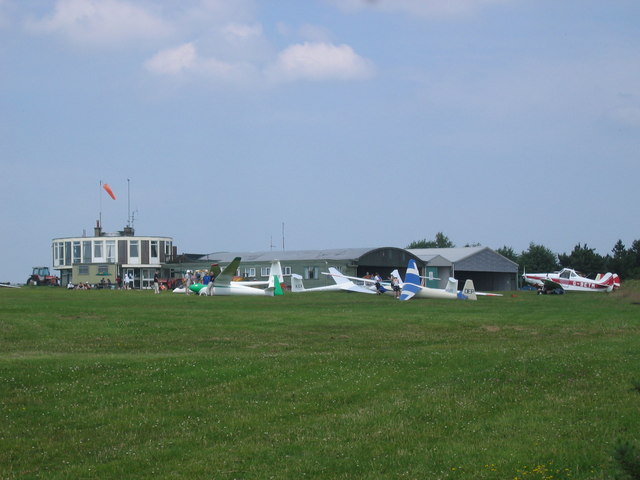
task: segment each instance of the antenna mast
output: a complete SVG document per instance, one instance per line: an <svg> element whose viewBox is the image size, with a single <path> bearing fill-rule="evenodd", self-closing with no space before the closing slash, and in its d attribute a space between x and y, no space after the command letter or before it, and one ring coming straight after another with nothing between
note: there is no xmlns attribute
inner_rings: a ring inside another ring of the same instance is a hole
<svg viewBox="0 0 640 480"><path fill-rule="evenodd" d="M128 206L127 225L127 227L131 227L131 221L130 202L130 179L127 179L127 188Z"/></svg>
<svg viewBox="0 0 640 480"><path fill-rule="evenodd" d="M100 180L99 191L99 215L98 226L101 227L102 225L102 180Z"/></svg>

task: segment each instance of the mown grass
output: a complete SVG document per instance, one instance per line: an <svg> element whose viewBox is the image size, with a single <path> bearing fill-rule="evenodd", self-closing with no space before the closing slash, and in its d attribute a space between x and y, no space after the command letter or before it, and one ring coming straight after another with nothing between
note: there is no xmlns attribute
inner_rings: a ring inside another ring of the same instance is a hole
<svg viewBox="0 0 640 480"><path fill-rule="evenodd" d="M339 293L287 295L273 298L233 297L204 298L133 291L70 291L52 288L0 289L0 470L2 479L137 478L259 478L600 479L613 478L617 471L612 449L618 440L637 442L640 436L640 395L636 386L640 380L640 306L634 304L638 288L633 285L615 294L569 294L562 296L539 296L527 292L501 298L481 298L478 302L428 301L398 302L391 298Z"/></svg>

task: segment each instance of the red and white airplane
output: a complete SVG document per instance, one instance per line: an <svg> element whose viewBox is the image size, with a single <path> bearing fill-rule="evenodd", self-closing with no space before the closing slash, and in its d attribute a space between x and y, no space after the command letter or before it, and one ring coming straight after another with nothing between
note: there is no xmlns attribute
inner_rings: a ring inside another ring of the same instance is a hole
<svg viewBox="0 0 640 480"><path fill-rule="evenodd" d="M590 279L578 273L574 269L564 268L560 271L551 273L523 273L522 277L525 282L537 287L540 293L549 293L557 290L599 292L610 292L620 286L620 279L618 275L614 273L598 274L596 279Z"/></svg>

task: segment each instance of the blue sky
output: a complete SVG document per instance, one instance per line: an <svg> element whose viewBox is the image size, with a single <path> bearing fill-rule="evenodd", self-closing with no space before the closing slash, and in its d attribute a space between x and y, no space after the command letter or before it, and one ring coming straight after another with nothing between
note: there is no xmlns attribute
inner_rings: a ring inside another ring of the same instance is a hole
<svg viewBox="0 0 640 480"><path fill-rule="evenodd" d="M607 255L619 238L628 246L640 236L636 211L640 145L640 5L636 0L376 0L324 0L263 2L255 0L0 0L0 194L3 230L0 281L24 281L32 265L51 265L51 239L91 232L101 212L105 231L118 231L127 224L127 178L131 187L130 203L137 235L171 235L180 252L255 251L281 248L283 222L286 249L399 246L443 232L459 246L469 243L525 250L531 241L567 254L579 242ZM100 180L111 185L117 200L100 193Z"/></svg>

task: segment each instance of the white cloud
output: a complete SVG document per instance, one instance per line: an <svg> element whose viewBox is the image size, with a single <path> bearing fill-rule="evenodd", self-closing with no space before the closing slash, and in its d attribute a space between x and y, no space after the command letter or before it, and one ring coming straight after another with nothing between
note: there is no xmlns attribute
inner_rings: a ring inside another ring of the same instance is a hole
<svg viewBox="0 0 640 480"><path fill-rule="evenodd" d="M175 75L180 74L191 69L196 65L197 59L196 49L193 43L187 43L177 47L160 51L145 63L145 67L151 72L163 75Z"/></svg>
<svg viewBox="0 0 640 480"><path fill-rule="evenodd" d="M296 81L353 80L368 78L375 73L371 62L357 55L352 48L346 45L337 46L325 43L308 43L293 45L282 51L274 62L270 64L260 73L258 64L240 61L229 62L210 56L203 56L197 49L194 43L190 42L173 48L162 50L145 62L144 66L150 72L157 75L190 78L199 78L216 82L234 81L238 83L249 84L264 80L270 80L273 84Z"/></svg>
<svg viewBox="0 0 640 480"><path fill-rule="evenodd" d="M210 82L226 82L245 83L255 76L255 68L248 64L241 62L232 63L223 61L213 57L205 57L199 54L194 43L190 42L173 48L162 50L145 62L144 66L150 72L158 75L174 77L181 77L187 79L200 79Z"/></svg>
<svg viewBox="0 0 640 480"><path fill-rule="evenodd" d="M29 21L27 27L34 32L63 35L73 42L103 45L119 44L134 39L151 39L166 36L173 28L161 18L149 10L124 0L58 0L51 15L42 19Z"/></svg>
<svg viewBox="0 0 640 480"><path fill-rule="evenodd" d="M275 82L302 80L351 80L368 78L374 74L374 68L370 61L356 54L350 46L346 45L337 46L329 43L306 43L289 46L279 54L276 62L267 69L267 76Z"/></svg>

